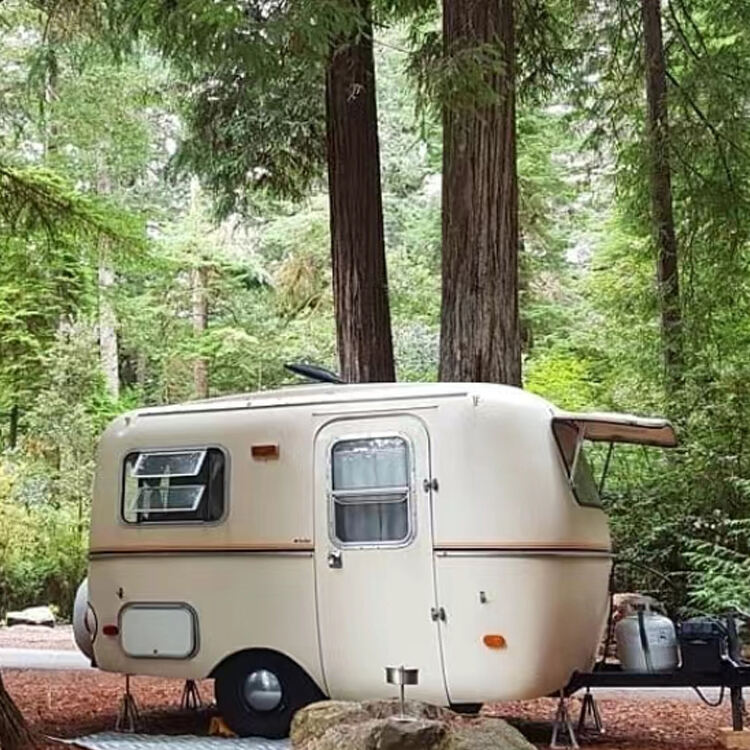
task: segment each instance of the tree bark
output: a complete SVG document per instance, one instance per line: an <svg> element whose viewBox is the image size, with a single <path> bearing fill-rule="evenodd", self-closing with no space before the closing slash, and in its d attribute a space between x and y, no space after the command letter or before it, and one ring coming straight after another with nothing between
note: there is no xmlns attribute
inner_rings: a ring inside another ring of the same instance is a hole
<svg viewBox="0 0 750 750"><path fill-rule="evenodd" d="M361 34L334 44L327 69L326 86L328 166L333 287L339 355L342 377L349 382L393 381L395 376L385 257L373 48L370 20ZM369 19L369 0L340 0L352 5Z"/></svg>
<svg viewBox="0 0 750 750"><path fill-rule="evenodd" d="M4 686L1 672L0 675L0 749L5 750L20 750L34 745L34 736L22 715Z"/></svg>
<svg viewBox="0 0 750 750"><path fill-rule="evenodd" d="M101 244L98 273L99 289L99 335L100 361L107 389L111 397L116 400L120 394L119 363L119 350L117 336L117 317L110 297L115 283L115 275L111 263L107 239L102 239Z"/></svg>
<svg viewBox="0 0 750 750"><path fill-rule="evenodd" d="M661 322L662 347L667 380L672 388L681 382L683 365L681 333L682 323L679 288L678 249L674 224L669 151L669 128L666 69L662 33L660 0L640 0L644 35L644 54L647 102L647 132L650 154L649 169L652 222L652 229L657 248L657 277Z"/></svg>
<svg viewBox="0 0 750 750"><path fill-rule="evenodd" d="M209 269L205 266L198 266L192 270L192 312L193 330L197 341L200 341L208 326L208 277ZM208 362L205 357L198 355L195 359L193 367L194 379L194 389L196 397L202 399L209 398Z"/></svg>
<svg viewBox="0 0 750 750"><path fill-rule="evenodd" d="M515 53L513 0L443 0L443 26L445 53L449 58L468 48L484 44L497 45L503 60L503 69L486 75L495 96L493 103L476 107L444 105L443 128L442 309L441 314L440 379L444 381L482 381L521 385L521 352L518 305L518 267L519 247L514 76L515 72Z"/></svg>
<svg viewBox="0 0 750 750"><path fill-rule="evenodd" d="M115 283L115 273L112 264L110 242L107 237L100 238L98 270L99 312L99 337L100 363L108 392L113 399L118 399L120 394L119 363L119 351L117 335L117 319L111 296ZM101 195L109 195L112 191L112 184L106 171L102 168L97 179L97 193Z"/></svg>

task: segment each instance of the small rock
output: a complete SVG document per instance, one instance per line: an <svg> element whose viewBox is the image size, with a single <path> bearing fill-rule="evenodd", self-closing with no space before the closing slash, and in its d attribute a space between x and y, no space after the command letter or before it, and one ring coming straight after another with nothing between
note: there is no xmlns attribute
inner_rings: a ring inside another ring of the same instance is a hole
<svg viewBox="0 0 750 750"><path fill-rule="evenodd" d="M54 627L55 623L55 616L49 607L45 606L35 606L20 611L8 612L6 616L6 626L23 625Z"/></svg>

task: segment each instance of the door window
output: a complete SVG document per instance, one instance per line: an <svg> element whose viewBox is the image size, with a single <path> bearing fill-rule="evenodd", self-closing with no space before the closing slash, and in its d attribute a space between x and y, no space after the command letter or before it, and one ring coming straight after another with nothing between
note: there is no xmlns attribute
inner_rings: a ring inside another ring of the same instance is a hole
<svg viewBox="0 0 750 750"><path fill-rule="evenodd" d="M408 543L413 533L411 517L410 449L406 439L396 436L338 440L331 449L331 486L330 491L332 536L341 545L395 546Z"/></svg>

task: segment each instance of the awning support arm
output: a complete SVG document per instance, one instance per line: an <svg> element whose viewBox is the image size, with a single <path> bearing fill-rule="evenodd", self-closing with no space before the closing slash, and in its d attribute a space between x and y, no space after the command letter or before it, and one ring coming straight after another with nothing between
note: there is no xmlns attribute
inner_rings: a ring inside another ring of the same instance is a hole
<svg viewBox="0 0 750 750"><path fill-rule="evenodd" d="M610 442L598 488L598 493L601 497L609 469L611 458L613 454L615 443L614 441Z"/></svg>

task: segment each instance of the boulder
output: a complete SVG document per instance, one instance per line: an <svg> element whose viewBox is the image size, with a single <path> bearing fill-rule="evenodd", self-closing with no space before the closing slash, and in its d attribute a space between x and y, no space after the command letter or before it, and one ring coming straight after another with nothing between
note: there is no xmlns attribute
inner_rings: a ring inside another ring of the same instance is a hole
<svg viewBox="0 0 750 750"><path fill-rule="evenodd" d="M293 750L491 750L533 750L533 746L515 729L502 720L485 717L468 719L444 708L413 701L406 702L405 719L400 718L399 701L368 701L364 702L322 701L302 709L295 715L291 730L291 743Z"/></svg>
<svg viewBox="0 0 750 750"><path fill-rule="evenodd" d="M23 625L54 627L55 623L55 616L49 607L45 606L35 606L20 611L8 612L6 616L6 626Z"/></svg>
<svg viewBox="0 0 750 750"><path fill-rule="evenodd" d="M446 743L441 746L441 750L531 750L534 746L524 737L522 733L503 720L495 718L481 716L476 719L452 725Z"/></svg>

